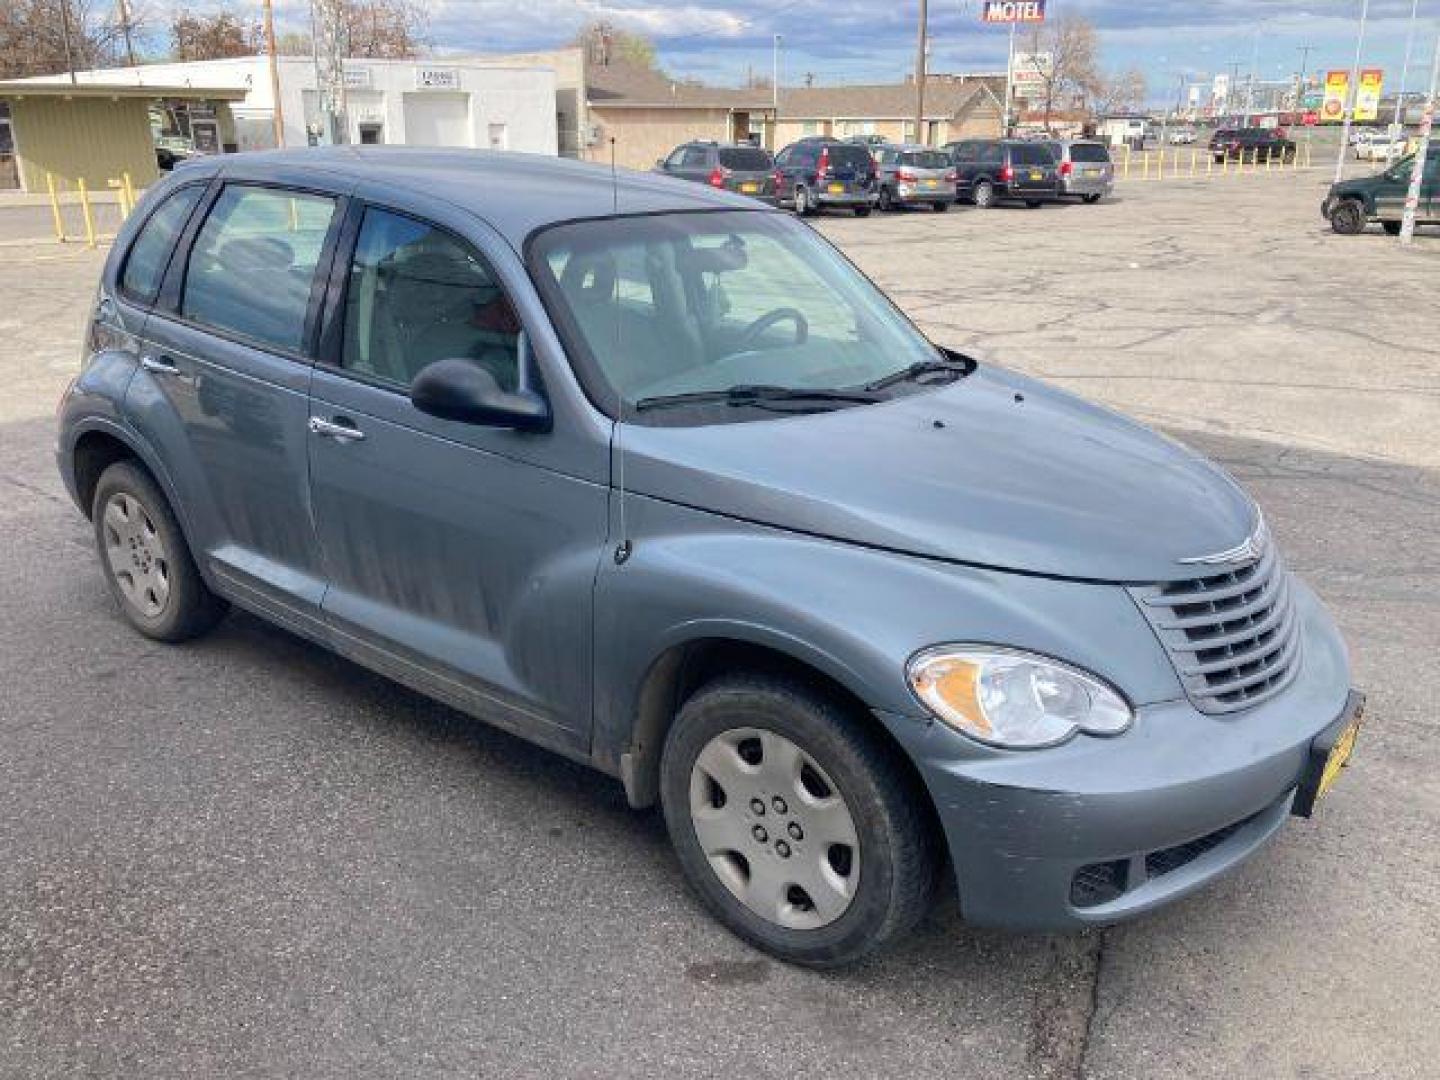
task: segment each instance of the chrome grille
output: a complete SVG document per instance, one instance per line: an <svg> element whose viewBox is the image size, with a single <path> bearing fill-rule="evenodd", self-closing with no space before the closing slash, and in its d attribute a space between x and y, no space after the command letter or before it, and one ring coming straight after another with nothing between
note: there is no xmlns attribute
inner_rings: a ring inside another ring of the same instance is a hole
<svg viewBox="0 0 1440 1080"><path fill-rule="evenodd" d="M1290 682L1299 666L1299 638L1289 575L1273 543L1267 543L1259 558L1243 566L1217 574L1129 589L1171 657L1188 698L1206 713L1226 713L1246 708L1279 692Z"/></svg>

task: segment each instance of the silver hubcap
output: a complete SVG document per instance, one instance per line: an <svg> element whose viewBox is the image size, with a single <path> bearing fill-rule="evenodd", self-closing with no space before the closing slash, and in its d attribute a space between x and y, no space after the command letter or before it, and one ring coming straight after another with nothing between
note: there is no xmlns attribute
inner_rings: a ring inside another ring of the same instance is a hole
<svg viewBox="0 0 1440 1080"><path fill-rule="evenodd" d="M106 557L111 571L125 599L139 612L148 617L158 616L166 607L171 587L169 560L150 514L134 496L124 492L117 492L108 499L102 512L102 524Z"/></svg>
<svg viewBox="0 0 1440 1080"><path fill-rule="evenodd" d="M854 898L861 871L858 837L851 813L836 786L813 758L791 740L768 730L741 728L719 734L704 747L691 771L690 808L695 835L719 880L749 909L767 920L792 929L815 929L831 923L845 912Z"/></svg>

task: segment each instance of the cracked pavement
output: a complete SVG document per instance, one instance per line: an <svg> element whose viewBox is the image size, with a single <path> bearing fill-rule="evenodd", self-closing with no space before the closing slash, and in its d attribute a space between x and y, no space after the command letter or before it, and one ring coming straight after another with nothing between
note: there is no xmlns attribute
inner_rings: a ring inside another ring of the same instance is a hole
<svg viewBox="0 0 1440 1080"><path fill-rule="evenodd" d="M617 784L449 711L246 616L233 616L211 637L181 649L153 645L123 628L100 581L86 524L65 498L51 460L53 407L79 356L79 330L102 255L44 244L0 249L0 522L7 540L0 586L0 1074L19 1076L257 1076L756 1077L1418 1077L1432 1075L1440 1044L1431 1006L1440 983L1440 782L1436 781L1440 559L1440 353L1434 300L1440 238L1433 230L1405 254L1386 236L1338 237L1321 228L1318 173L1125 186L1111 204L823 219L818 224L940 342L1041 376L1146 420L1218 457L1260 500L1293 565L1334 609L1371 705L1354 764L1312 822L1293 821L1267 849L1217 886L1136 924L1062 938L969 931L948 902L899 950L846 973L821 975L773 963L720 931L684 891L657 815L630 813Z"/></svg>

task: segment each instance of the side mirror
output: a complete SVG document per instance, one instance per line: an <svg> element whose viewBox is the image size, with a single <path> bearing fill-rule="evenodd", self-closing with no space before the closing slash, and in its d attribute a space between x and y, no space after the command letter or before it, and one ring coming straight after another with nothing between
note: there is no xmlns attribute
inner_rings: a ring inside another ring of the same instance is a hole
<svg viewBox="0 0 1440 1080"><path fill-rule="evenodd" d="M552 420L548 404L539 394L529 390L504 391L490 373L470 360L453 358L437 361L423 368L413 380L410 391L411 402L421 412L444 419L470 424L532 432L549 431Z"/></svg>

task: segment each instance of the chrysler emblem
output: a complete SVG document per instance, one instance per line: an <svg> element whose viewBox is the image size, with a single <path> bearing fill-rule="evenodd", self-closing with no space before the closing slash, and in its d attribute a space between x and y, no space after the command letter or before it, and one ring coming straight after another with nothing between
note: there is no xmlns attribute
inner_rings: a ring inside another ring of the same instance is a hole
<svg viewBox="0 0 1440 1080"><path fill-rule="evenodd" d="M1236 563L1242 564L1258 561L1264 553L1268 540L1266 527L1262 516L1251 534L1239 544L1229 549L1204 555L1181 558L1177 562L1187 565L1218 565Z"/></svg>

